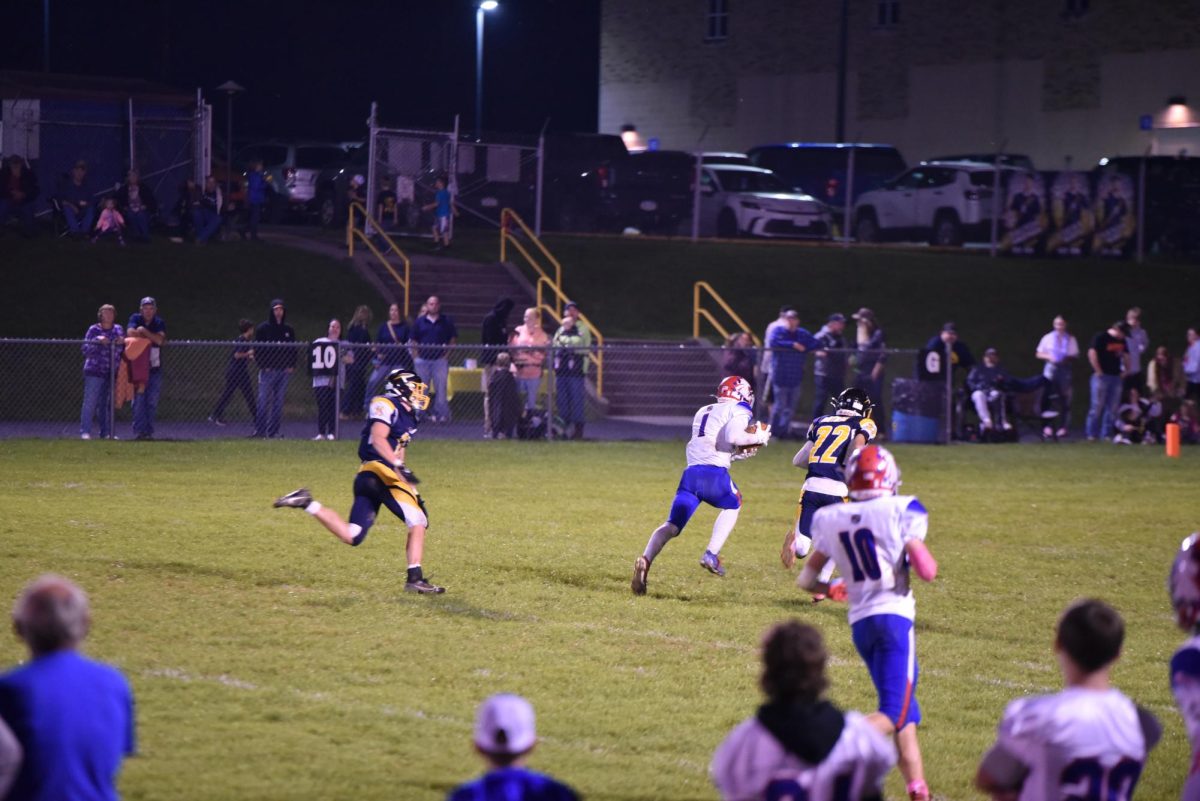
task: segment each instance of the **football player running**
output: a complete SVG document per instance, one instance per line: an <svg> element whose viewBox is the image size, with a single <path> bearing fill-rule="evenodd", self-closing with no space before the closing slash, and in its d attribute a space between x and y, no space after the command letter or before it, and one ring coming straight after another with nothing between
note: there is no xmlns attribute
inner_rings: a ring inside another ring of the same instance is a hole
<svg viewBox="0 0 1200 801"><path fill-rule="evenodd" d="M749 432L755 393L744 378L732 376L720 381L715 402L702 407L694 415L691 438L686 449L687 466L682 475L668 519L653 532L642 555L636 559L631 585L634 595L645 595L649 567L668 541L680 534L702 501L719 509L709 544L700 561L701 566L720 577L726 575L718 554L734 528L741 505L741 495L729 472L731 461L748 458L770 441L770 426L759 424L753 432Z"/></svg>
<svg viewBox="0 0 1200 801"><path fill-rule="evenodd" d="M709 774L725 801L759 801L763 799L807 799L811 801L866 801L882 799L882 783L897 759L894 745L858 712L843 712L823 697L829 683L826 673L828 654L818 629L793 620L773 626L763 638L761 688L768 698L755 715L740 723L714 752Z"/></svg>
<svg viewBox="0 0 1200 801"><path fill-rule="evenodd" d="M895 495L900 483L900 471L892 455L879 445L870 445L852 454L845 468L850 502L827 505L817 510L812 519L812 553L796 582L810 592L830 594L831 585L818 577L829 559L835 562L842 576L831 583L846 589L853 642L868 669L879 698L879 710L867 718L882 734L894 736L899 753L899 766L912 801L929 801L916 729L922 715L915 694L918 677L914 632L915 602L910 585L910 567L924 581L932 581L937 575L937 564L924 542L927 530L927 512L916 497Z"/></svg>
<svg viewBox="0 0 1200 801"><path fill-rule="evenodd" d="M384 394L373 397L369 405L368 420L362 431L358 453L362 462L353 484L354 499L348 524L335 512L314 499L307 488L298 489L275 500L275 508L290 507L304 509L341 541L353 546L361 544L375 520L380 506L385 506L408 527L406 550L408 564L405 591L426 594L444 593L444 588L430 583L423 574L421 564L425 534L428 524L425 504L415 487L419 480L405 464L406 449L417 429L418 415L430 405L426 384L413 372L398 368L389 373L384 383Z"/></svg>
<svg viewBox="0 0 1200 801"><path fill-rule="evenodd" d="M847 388L829 402L834 409L832 414L817 417L810 425L804 445L793 459L794 466L807 469L794 523L786 536L781 553L781 561L789 570L798 558L806 557L811 549L811 523L816 510L825 506L846 501L848 494L845 478L844 464L850 454L874 440L878 432L875 422L870 417L873 405L865 391L859 388ZM829 561L820 576L820 580L829 583L835 562ZM844 595L838 593L834 600L844 600ZM816 595L814 601L823 600L824 596Z"/></svg>
<svg viewBox="0 0 1200 801"><path fill-rule="evenodd" d="M1168 582L1170 596L1179 627L1189 634L1189 639L1174 655L1170 663L1171 687L1183 718L1192 749L1192 756L1189 773L1182 792L1182 801L1200 801L1200 532L1195 532L1185 539L1174 560Z"/></svg>
<svg viewBox="0 0 1200 801"><path fill-rule="evenodd" d="M1117 611L1100 600L1084 599L1069 606L1059 620L1054 648L1066 688L1057 694L1017 698L1009 704L998 727L996 742L983 758L976 775L976 786L994 799L1006 801L1067 801L1071 799L1103 799L1107 801L1130 801L1148 753L1162 735L1158 720L1110 685L1110 672L1119 656L1124 634L1124 623Z"/></svg>

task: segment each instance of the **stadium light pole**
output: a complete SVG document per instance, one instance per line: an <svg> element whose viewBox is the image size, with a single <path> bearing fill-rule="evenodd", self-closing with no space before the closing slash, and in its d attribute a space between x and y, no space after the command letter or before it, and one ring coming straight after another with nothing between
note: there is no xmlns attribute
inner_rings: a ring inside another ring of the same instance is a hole
<svg viewBox="0 0 1200 801"><path fill-rule="evenodd" d="M228 203L228 199L231 193L231 189L233 166L232 160L233 100L234 95L245 91L245 88L241 86L231 79L215 88L219 91L225 92L227 96L227 139L226 146L227 164L226 189L225 202Z"/></svg>
<svg viewBox="0 0 1200 801"><path fill-rule="evenodd" d="M500 3L496 0L481 0L476 7L476 42L475 65L476 69L475 82L475 141L481 141L483 94L483 53L484 25L485 13L496 10Z"/></svg>

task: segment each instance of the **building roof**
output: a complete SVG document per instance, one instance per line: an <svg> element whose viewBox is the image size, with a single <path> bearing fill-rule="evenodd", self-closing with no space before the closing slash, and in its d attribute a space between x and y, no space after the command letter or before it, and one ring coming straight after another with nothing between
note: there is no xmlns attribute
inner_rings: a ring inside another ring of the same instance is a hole
<svg viewBox="0 0 1200 801"><path fill-rule="evenodd" d="M0 70L0 97L7 99L69 99L124 100L130 98L141 101L177 104L194 103L194 94L171 86L134 78L88 75L74 75Z"/></svg>

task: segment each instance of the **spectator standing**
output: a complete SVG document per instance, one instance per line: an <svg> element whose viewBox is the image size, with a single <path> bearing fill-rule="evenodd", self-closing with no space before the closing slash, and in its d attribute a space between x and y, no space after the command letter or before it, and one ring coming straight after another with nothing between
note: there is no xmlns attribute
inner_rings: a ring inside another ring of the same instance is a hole
<svg viewBox="0 0 1200 801"><path fill-rule="evenodd" d="M515 437L521 415L521 403L516 381L511 369L511 357L507 352L497 354L495 368L490 375L486 397L488 416L491 428L485 432L485 438L510 439Z"/></svg>
<svg viewBox="0 0 1200 801"><path fill-rule="evenodd" d="M574 801L579 797L572 788L546 775L528 769L524 766L537 743L534 709L527 700L517 695L497 694L487 699L478 709L473 739L474 748L484 761L487 769L482 777L455 788L447 797L447 801Z"/></svg>
<svg viewBox="0 0 1200 801"><path fill-rule="evenodd" d="M1052 434L1061 439L1069 434L1071 408L1073 395L1072 374L1072 367L1080 352L1077 340L1069 331L1067 322L1061 314L1054 318L1051 331L1041 338L1036 349L1036 357L1044 362L1043 375L1050 385L1046 390L1057 395L1060 415L1056 433L1049 424L1043 428L1043 436L1049 438Z"/></svg>
<svg viewBox="0 0 1200 801"><path fill-rule="evenodd" d="M95 206L93 202L94 193L87 178L87 163L79 159L68 173L64 175L57 193L57 199L61 208L68 234L75 236L84 237L90 233L95 219Z"/></svg>
<svg viewBox="0 0 1200 801"><path fill-rule="evenodd" d="M457 344L458 333L452 317L440 313L440 298L432 295L425 304L425 313L419 316L412 327L411 336L415 371L426 384L432 385L434 393L430 422L450 423L450 411L448 395L448 385L449 369L447 347Z"/></svg>
<svg viewBox="0 0 1200 801"><path fill-rule="evenodd" d="M256 429L252 437L265 438L276 438L281 436L281 420L287 385L295 367L296 352L294 348L295 338L294 329L286 323L286 307L282 299L271 300L268 319L258 325L255 331L255 343L287 343L287 345L275 345L263 348L256 348L255 359L259 367L259 387L257 404Z"/></svg>
<svg viewBox="0 0 1200 801"><path fill-rule="evenodd" d="M1146 331L1141 327L1141 317L1142 311L1140 307L1134 306L1127 311L1125 321L1129 329L1125 339L1125 344L1129 357L1128 373L1123 377L1123 389L1125 393L1132 388L1136 388L1142 395L1146 395L1146 378L1142 364L1142 357L1149 348L1149 337Z"/></svg>
<svg viewBox="0 0 1200 801"><path fill-rule="evenodd" d="M772 360L771 387L773 402L770 423L774 436L781 439L791 439L790 427L796 405L799 399L808 352L819 349L820 344L808 330L800 327L798 312L793 310L784 313L785 325L774 330L767 346L774 352Z"/></svg>
<svg viewBox="0 0 1200 801"><path fill-rule="evenodd" d="M82 348L85 359L83 368L84 380L84 392L80 426L80 439L89 440L93 422L98 421L100 439L107 439L110 435L110 423L113 406L113 381L115 374L115 361L124 349L124 332L121 326L115 323L115 308L108 303L100 307L97 314L98 322L91 325L85 334L85 342Z"/></svg>
<svg viewBox="0 0 1200 801"><path fill-rule="evenodd" d="M337 407L336 400L337 387L344 383L345 372L344 364L339 357L339 342L341 338L341 322L333 318L329 323L326 336L314 340L310 349L309 370L312 380L312 386L318 409L318 431L313 440L335 440L335 435Z"/></svg>
<svg viewBox="0 0 1200 801"><path fill-rule="evenodd" d="M1056 694L1020 697L1009 704L998 727L996 741L982 759L975 781L977 788L997 799L1066 798L1069 786L1105 787L1104 796L1134 799L1136 783L1149 752L1161 738L1162 726L1148 710L1140 707L1111 685L1110 674L1120 655L1124 636L1124 622L1117 611L1099 600L1083 599L1068 608L1058 622L1054 650L1066 688ZM1095 797L1084 791L1075 797ZM1108 788L1120 788L1110 794Z"/></svg>
<svg viewBox="0 0 1200 801"><path fill-rule="evenodd" d="M490 438L493 431L489 398L491 380L496 371L497 357L509 340L508 317L514 305L512 299L504 298L496 302L492 310L482 319L480 337L481 350L478 362L482 369L481 386L484 396L484 438ZM509 365L505 364L506 372Z"/></svg>
<svg viewBox="0 0 1200 801"><path fill-rule="evenodd" d="M1112 438L1122 387L1122 377L1128 369L1128 353L1125 347L1125 336L1129 326L1123 321L1113 323L1106 331L1099 332L1093 337L1088 352L1088 359L1093 371L1090 381L1090 405L1086 423L1086 434L1088 441L1094 441L1098 438L1107 439Z"/></svg>
<svg viewBox="0 0 1200 801"><path fill-rule="evenodd" d="M722 371L725 376L738 376L747 381L750 386L756 386L755 366L756 356L753 341L749 333L744 331L732 334L725 340L722 366Z"/></svg>
<svg viewBox="0 0 1200 801"><path fill-rule="evenodd" d="M356 309L347 328L344 342L353 347L345 348L343 357L347 365L346 380L341 399L341 419L357 419L360 412L365 406L365 393L371 360L369 348L363 347L371 342L371 336L369 328L373 316L369 306L360 304Z"/></svg>
<svg viewBox="0 0 1200 801"><path fill-rule="evenodd" d="M943 326L941 332L928 340L923 351L938 353L943 361L947 359L947 352L949 353L948 360L950 369L960 368L968 372L976 363L969 347L959 339L956 324L949 320ZM936 371L944 379L945 375L943 370Z"/></svg>
<svg viewBox="0 0 1200 801"><path fill-rule="evenodd" d="M126 182L119 187L115 195L116 203L127 225L131 228L133 236L138 242L149 242L151 219L157 211L157 202L151 189L140 182L140 175L137 169L130 169L127 174Z"/></svg>
<svg viewBox="0 0 1200 801"><path fill-rule="evenodd" d="M132 315L126 328L126 337L149 339L149 367L148 380L143 392L133 395L133 428L136 438L140 440L153 439L157 407L161 391L162 373L161 349L166 340L166 324L158 315L155 297L147 296L141 299L139 312Z"/></svg>
<svg viewBox="0 0 1200 801"><path fill-rule="evenodd" d="M423 207L424 211L434 210L435 214L435 219L433 227L433 237L436 250L449 248L451 240L451 216L458 216L459 212L453 200L446 177L439 175L435 182L435 198L433 203L428 204Z"/></svg>
<svg viewBox="0 0 1200 801"><path fill-rule="evenodd" d="M828 318L827 323L816 333L815 338L820 344L820 349L815 353L814 368L814 396L811 420L822 415L831 398L836 398L845 387L846 354L841 352L847 346L843 336L846 317L840 313L834 313Z"/></svg>
<svg viewBox="0 0 1200 801"><path fill-rule="evenodd" d="M197 243L202 244L207 242L220 231L222 220L223 196L214 176L208 175L200 194L199 203L194 212L194 221Z"/></svg>
<svg viewBox="0 0 1200 801"><path fill-rule="evenodd" d="M831 787L846 783L846 794L835 797L853 801L882 798L883 781L897 761L896 747L859 712L843 712L823 697L830 683L826 673L828 654L819 629L797 621L788 621L772 627L765 635L761 649L762 672L759 681L767 700L754 714L736 727L716 749L708 772L724 801L749 801L757 798L807 798L803 788ZM861 788L852 796L851 787Z"/></svg>
<svg viewBox="0 0 1200 801"><path fill-rule="evenodd" d="M133 693L126 678L116 669L84 657L78 650L90 628L88 599L80 587L62 576L44 575L24 587L13 609L13 628L29 649L29 661L0 677L0 718L8 724L23 750L24 760L8 797L12 801L58 801L62 799L117 799L115 782L124 758L136 752Z"/></svg>
<svg viewBox="0 0 1200 801"><path fill-rule="evenodd" d="M1200 335L1196 327L1187 329L1187 347L1183 361L1183 369L1186 385L1184 396L1189 400L1200 403Z"/></svg>
<svg viewBox="0 0 1200 801"><path fill-rule="evenodd" d="M261 158L254 158L250 164L250 169L247 173L246 182L247 231L252 241L259 241L258 228L264 208L268 201L268 194L269 190L268 179L263 169L263 163Z"/></svg>
<svg viewBox="0 0 1200 801"><path fill-rule="evenodd" d="M207 420L218 426L225 426L224 414L228 404L236 392L240 392L245 402L251 420L256 420L257 412L254 393L251 386L249 366L254 359L254 348L251 342L254 337L254 325L250 320L243 318L238 323L239 334L237 343L231 353L225 372L225 386L212 413Z"/></svg>
<svg viewBox="0 0 1200 801"><path fill-rule="evenodd" d="M402 317L399 305L394 303L389 306L388 319L378 329L374 351L373 369L366 383L366 398L368 402L375 394L380 382L392 371L396 369L413 370L412 356L408 349L408 343L412 337L412 329L407 320Z"/></svg>
<svg viewBox="0 0 1200 801"><path fill-rule="evenodd" d="M36 175L21 156L12 153L0 166L0 227L11 216L18 220L22 235L27 238L32 237L34 233L34 209L33 204L40 192Z"/></svg>
<svg viewBox="0 0 1200 801"><path fill-rule="evenodd" d="M884 390L883 385L885 364L887 358L884 332L871 308L862 307L850 317L856 322L854 370L855 370L854 386L865 391L873 404L873 417L882 437L888 432L888 420L883 403Z"/></svg>
<svg viewBox="0 0 1200 801"><path fill-rule="evenodd" d="M775 331L786 326L786 316L788 312L795 311L794 307L790 305L782 305L778 317L766 327L763 339L764 346L760 355L759 376L760 381L756 395L759 405L757 412L760 417L770 417L770 406L773 401L771 393L771 376L774 360L774 355L770 346L771 339Z"/></svg>
<svg viewBox="0 0 1200 801"><path fill-rule="evenodd" d="M558 413L564 425L563 438L567 436L565 426L572 426L570 438L578 440L584 438L587 362L592 342L592 333L582 318L577 303L568 302L564 308L562 321L553 338L555 379Z"/></svg>
<svg viewBox="0 0 1200 801"><path fill-rule="evenodd" d="M530 411L537 409L537 402L542 380L544 365L550 338L541 326L537 309L528 307L523 314L523 323L515 328L509 343L513 348L512 357L517 383L525 398L524 403L525 410Z"/></svg>

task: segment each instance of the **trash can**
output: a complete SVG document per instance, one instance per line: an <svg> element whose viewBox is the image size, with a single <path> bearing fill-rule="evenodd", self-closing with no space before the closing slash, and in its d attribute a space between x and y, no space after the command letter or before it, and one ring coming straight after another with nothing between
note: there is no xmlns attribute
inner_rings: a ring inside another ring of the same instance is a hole
<svg viewBox="0 0 1200 801"><path fill-rule="evenodd" d="M924 381L908 378L895 378L892 384L892 439L896 442L923 443L936 443L941 441L942 421L945 393L944 386L936 382Z"/></svg>

